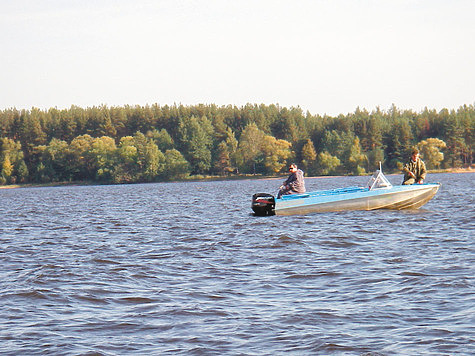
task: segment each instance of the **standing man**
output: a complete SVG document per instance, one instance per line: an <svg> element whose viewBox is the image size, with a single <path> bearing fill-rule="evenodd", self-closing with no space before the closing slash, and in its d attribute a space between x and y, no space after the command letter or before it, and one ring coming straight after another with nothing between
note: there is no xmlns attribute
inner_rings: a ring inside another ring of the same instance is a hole
<svg viewBox="0 0 475 356"><path fill-rule="evenodd" d="M283 195L295 194L304 193L306 192L304 180L304 172L296 167L298 166L294 163L289 166L290 175L280 188L277 198L279 198Z"/></svg>
<svg viewBox="0 0 475 356"><path fill-rule="evenodd" d="M411 155L411 159L404 166L402 170L404 172L404 176L403 185L411 185L415 183L422 184L426 176L426 168L424 162L420 159L418 150L414 149Z"/></svg>

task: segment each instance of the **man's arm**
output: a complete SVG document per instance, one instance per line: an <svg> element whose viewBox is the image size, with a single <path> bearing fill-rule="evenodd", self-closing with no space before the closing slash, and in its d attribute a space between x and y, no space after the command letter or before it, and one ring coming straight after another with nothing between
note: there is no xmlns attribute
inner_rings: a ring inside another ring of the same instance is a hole
<svg viewBox="0 0 475 356"><path fill-rule="evenodd" d="M409 162L407 163L403 166L402 171L411 177L415 179L416 178L414 173L411 170L410 164Z"/></svg>
<svg viewBox="0 0 475 356"><path fill-rule="evenodd" d="M426 173L426 168L425 164L421 159L420 164L421 162L420 179L421 181L425 179L426 175L427 171Z"/></svg>

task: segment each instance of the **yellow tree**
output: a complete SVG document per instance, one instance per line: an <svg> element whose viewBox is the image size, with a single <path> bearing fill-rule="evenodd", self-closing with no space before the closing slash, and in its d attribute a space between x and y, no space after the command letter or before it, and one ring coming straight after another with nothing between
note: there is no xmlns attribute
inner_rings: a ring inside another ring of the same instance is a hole
<svg viewBox="0 0 475 356"><path fill-rule="evenodd" d="M363 168L366 164L368 160L367 156L361 152L361 147L359 138L355 137L352 144L349 148L347 162L347 168L354 174L358 175L366 173L364 168Z"/></svg>
<svg viewBox="0 0 475 356"><path fill-rule="evenodd" d="M311 139L307 139L307 141L302 148L301 154L302 160L302 162L301 160L303 170L307 172L309 174L314 174L315 172L316 161L317 155L314 145Z"/></svg>
<svg viewBox="0 0 475 356"><path fill-rule="evenodd" d="M9 156L5 156L5 157L2 164L0 173L7 181L9 180L12 174L13 170L13 166L11 163Z"/></svg>
<svg viewBox="0 0 475 356"><path fill-rule="evenodd" d="M321 175L327 175L335 172L337 168L337 167L341 165L341 160L337 157L332 155L326 151L319 153L317 159L318 166L318 170Z"/></svg>
<svg viewBox="0 0 475 356"><path fill-rule="evenodd" d="M243 131L240 138L238 148L236 154L236 160L239 167L244 171L255 173L258 172L275 174L281 170L286 165L286 161L292 153L290 149L291 143L284 140L279 140L272 136L266 134L258 128L256 124L250 123Z"/></svg>
<svg viewBox="0 0 475 356"><path fill-rule="evenodd" d="M420 141L417 145L426 164L428 168L439 168L440 164L444 159L444 154L439 150L446 148L447 146L445 142L439 139L435 138L430 138Z"/></svg>
<svg viewBox="0 0 475 356"><path fill-rule="evenodd" d="M0 138L0 177L3 176L2 182L1 184L7 183L7 179L10 183L14 183L18 181L23 181L27 178L28 174L28 170L25 165L23 151L22 151L20 142L18 142L8 138Z"/></svg>
<svg viewBox="0 0 475 356"><path fill-rule="evenodd" d="M264 166L267 173L275 174L282 170L287 164L287 160L291 154L291 143L285 140L279 139L279 140L272 136L266 135L262 142L261 150L264 155Z"/></svg>
<svg viewBox="0 0 475 356"><path fill-rule="evenodd" d="M96 171L94 168L94 162L93 157L89 154L94 138L87 134L79 136L76 136L70 144L71 157L70 168L74 175L73 179L82 180L86 179L86 180L95 178Z"/></svg>
<svg viewBox="0 0 475 356"><path fill-rule="evenodd" d="M94 159L96 174L96 179L101 180L107 181L111 180L112 175L114 171L115 163L114 156L116 152L116 145L114 139L107 136L103 136L99 138L94 138L91 145L90 153Z"/></svg>

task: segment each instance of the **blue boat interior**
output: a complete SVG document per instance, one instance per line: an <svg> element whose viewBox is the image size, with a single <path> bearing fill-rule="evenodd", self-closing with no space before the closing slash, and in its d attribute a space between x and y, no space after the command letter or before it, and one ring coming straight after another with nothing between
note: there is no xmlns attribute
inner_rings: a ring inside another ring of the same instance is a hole
<svg viewBox="0 0 475 356"><path fill-rule="evenodd" d="M290 200L306 198L317 197L323 197L355 193L360 193L372 191L378 191L391 190L398 191L408 189L408 186L393 186L388 180L383 173L380 164L380 169L375 171L375 172L371 177L366 186L367 187L349 187L326 190L317 191L299 194L285 195L281 196L280 200L286 201ZM426 183L422 185L429 185L433 184L438 185L438 183Z"/></svg>
<svg viewBox="0 0 475 356"><path fill-rule="evenodd" d="M393 186L391 184L384 175L380 165L380 169L375 172L371 177L369 181L365 187L349 187L327 190L298 194L288 195L284 195L280 198L283 200L289 200L303 198L328 196L344 194L351 193L366 192L372 190L380 188L390 188Z"/></svg>
<svg viewBox="0 0 475 356"><path fill-rule="evenodd" d="M284 200L288 200L304 198L321 196L325 196L338 195L345 193L351 193L364 192L369 191L369 188L361 187L348 187L344 188L341 188L329 190L325 190L306 193L301 194L283 195L280 199Z"/></svg>

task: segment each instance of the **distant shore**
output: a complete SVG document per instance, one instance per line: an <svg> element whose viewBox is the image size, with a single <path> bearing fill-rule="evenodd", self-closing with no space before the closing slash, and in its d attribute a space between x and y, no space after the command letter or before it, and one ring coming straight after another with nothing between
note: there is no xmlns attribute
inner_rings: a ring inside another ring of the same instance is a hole
<svg viewBox="0 0 475 356"><path fill-rule="evenodd" d="M186 182L209 181L240 180L251 179L280 179L286 175L273 176L269 176L246 174L248 175L218 176L196 176L173 182ZM71 182L62 182L40 183L30 183L6 185L0 185L0 189L26 188L37 187L47 187L70 186L102 185L102 183L89 181L75 181ZM475 168L471 167L466 168L455 168L432 170L427 171L429 174L440 173L466 173L475 172ZM324 178L341 177L343 176L310 176L304 178ZM385 175L396 175L402 173L388 173ZM161 182L154 182L157 183L171 183L163 181ZM129 183L132 184L140 184L139 183ZM104 185L111 185L110 183Z"/></svg>

